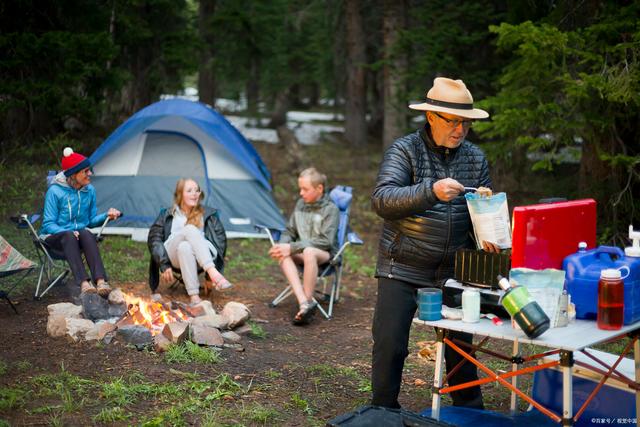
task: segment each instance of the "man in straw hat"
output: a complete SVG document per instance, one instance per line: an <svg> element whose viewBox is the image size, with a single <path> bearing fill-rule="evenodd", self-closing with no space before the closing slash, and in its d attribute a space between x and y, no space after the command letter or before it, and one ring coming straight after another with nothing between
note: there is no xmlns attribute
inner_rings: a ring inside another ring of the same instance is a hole
<svg viewBox="0 0 640 427"><path fill-rule="evenodd" d="M458 249L473 247L471 222L464 195L465 187L473 187L483 194L491 194L491 184L487 160L479 148L465 139L474 119L488 118L488 112L473 107L473 98L463 81L440 77L436 78L423 103L409 105L412 109L425 111L427 122L422 129L398 139L385 152L372 196L372 205L378 215L385 220L379 244L376 274L378 281L378 294L373 323L372 385L373 393L372 404L399 409L398 399L404 362L407 355L410 327L417 308L416 298L418 289L425 287L440 287L447 278L453 277L454 257ZM481 389L477 386L451 393L454 405L483 408ZM477 370L473 364L465 363L449 380L449 386L477 379ZM448 372L463 358L448 347L445 352L446 367ZM451 331L449 337L471 343L473 335ZM499 249L491 243L483 242L484 249L496 253Z"/></svg>

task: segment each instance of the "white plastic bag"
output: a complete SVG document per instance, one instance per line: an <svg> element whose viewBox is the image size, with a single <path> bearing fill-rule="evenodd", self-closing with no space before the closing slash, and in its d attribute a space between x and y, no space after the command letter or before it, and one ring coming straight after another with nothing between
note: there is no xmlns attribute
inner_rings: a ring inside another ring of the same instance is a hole
<svg viewBox="0 0 640 427"><path fill-rule="evenodd" d="M478 249L482 249L482 242L487 241L495 244L501 249L511 248L511 231L509 213L507 203L506 193L502 192L489 196L482 196L477 193L467 193L465 196L473 225L474 233Z"/></svg>

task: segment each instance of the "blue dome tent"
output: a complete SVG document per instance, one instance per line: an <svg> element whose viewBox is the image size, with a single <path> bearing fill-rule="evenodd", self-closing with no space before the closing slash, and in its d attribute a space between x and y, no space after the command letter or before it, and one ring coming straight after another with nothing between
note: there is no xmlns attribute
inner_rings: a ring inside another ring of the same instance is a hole
<svg viewBox="0 0 640 427"><path fill-rule="evenodd" d="M135 240L145 239L148 229L162 207L171 206L176 182L180 177L190 177L198 181L205 194L204 204L217 208L229 237L248 237L257 235L254 224L259 224L274 228L284 228L284 220L272 196L269 171L251 143L220 114L207 105L182 99L170 99L157 102L137 112L113 132L90 157L94 167L93 185L96 189L99 212L113 206L125 212L123 218L110 224L103 233L132 235Z"/></svg>

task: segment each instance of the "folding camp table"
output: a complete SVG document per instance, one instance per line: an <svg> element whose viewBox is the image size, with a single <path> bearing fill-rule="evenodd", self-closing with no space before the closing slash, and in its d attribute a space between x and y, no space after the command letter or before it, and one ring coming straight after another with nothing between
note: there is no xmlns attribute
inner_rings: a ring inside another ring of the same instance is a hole
<svg viewBox="0 0 640 427"><path fill-rule="evenodd" d="M437 342L436 347L437 351L434 378L434 391L432 401L432 418L440 419L441 394L496 381L511 390L511 410L515 412L517 396L523 399L556 422L571 426L578 419L592 399L609 377L622 381L636 391L636 423L640 420L640 343L640 321L615 331L609 331L598 329L595 321L577 320L565 327L553 328L548 330L536 339L529 339L520 329L514 329L508 319L501 325L496 325L489 319L483 318L477 323L465 323L459 320L422 321L416 318L413 323L436 327ZM563 382L562 404L564 412L559 415L541 405L517 388L517 376L560 365ZM449 346L464 357L468 363L473 363L488 376L484 378L454 386L443 387L444 345ZM595 366L579 363L584 367L602 375L601 380L581 407L574 414L572 382L574 359L573 352L581 352L594 361ZM623 339L626 335L631 338L615 362L610 366L589 353L588 347L596 344ZM499 374L493 371L475 358L477 351L512 362L512 371ZM482 347L489 338L503 339L513 342L513 355L505 355ZM479 344L470 346L448 339L446 331L459 331L485 337ZM622 359L633 348L635 362L635 379L630 379L615 369ZM519 355L519 346L521 344L532 344L548 348L548 351L524 357ZM535 362L552 355L559 354L559 359L543 361L539 364L527 367L519 367L528 362Z"/></svg>

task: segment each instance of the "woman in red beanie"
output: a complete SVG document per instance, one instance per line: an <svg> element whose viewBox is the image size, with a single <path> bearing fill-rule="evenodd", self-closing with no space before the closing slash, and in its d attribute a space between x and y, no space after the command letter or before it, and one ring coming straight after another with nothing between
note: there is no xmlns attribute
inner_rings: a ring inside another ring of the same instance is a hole
<svg viewBox="0 0 640 427"><path fill-rule="evenodd" d="M122 215L117 209L111 208L105 213L97 214L95 189L90 183L92 173L89 159L68 147L63 150L62 171L54 179L46 194L43 221L40 231L46 242L54 251L63 253L82 292L97 292L106 299L111 289L107 282L107 276L99 252L95 237L88 229L102 224L108 216L112 220ZM87 274L82 258L83 253L92 275Z"/></svg>

